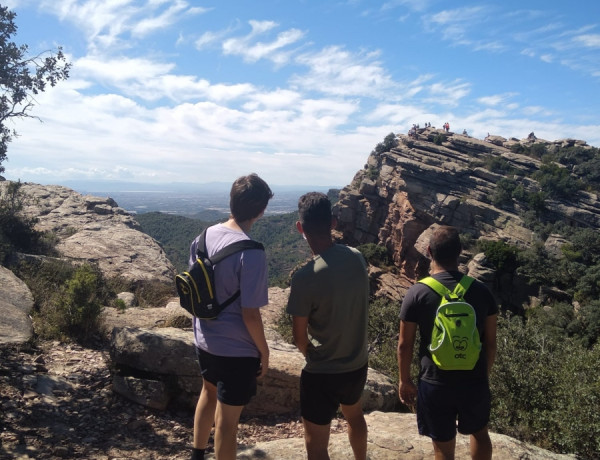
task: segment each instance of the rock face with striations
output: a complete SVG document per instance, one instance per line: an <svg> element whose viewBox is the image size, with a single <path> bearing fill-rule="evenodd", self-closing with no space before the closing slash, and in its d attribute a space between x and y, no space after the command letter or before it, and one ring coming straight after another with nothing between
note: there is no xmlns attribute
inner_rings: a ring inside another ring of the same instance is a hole
<svg viewBox="0 0 600 460"><path fill-rule="evenodd" d="M575 145L589 149L584 141L565 140L550 142L537 139L507 140L498 136L491 136L484 141L427 127L419 130L414 136L397 135L397 146L383 153L372 152L364 168L355 175L353 182L342 190L335 211L338 221L336 235L345 242L352 245L375 243L386 247L399 271L392 281L381 278L383 290L395 290L385 295L397 298L417 279L426 273L429 263L424 254L427 245L424 236L434 225L452 225L474 238L500 240L522 247L527 247L534 241L534 235L525 225L519 213L524 209L517 201L503 208L492 205L492 197L498 182L505 176L486 169L484 164L491 159L501 159L514 170L529 176L540 167L540 162L528 156L513 153L510 148L513 144L542 143L549 149ZM562 220L576 226L600 228L600 203L596 194L579 191L573 202L546 199L546 209ZM537 181L523 177L522 181L526 191L537 191Z"/></svg>
<svg viewBox="0 0 600 460"><path fill-rule="evenodd" d="M64 257L96 263L107 277L122 277L132 281L155 280L169 283L173 281L174 268L162 249L154 239L142 232L136 220L110 198L84 196L66 187L54 185L43 185L24 183L20 189L25 196L24 215L38 219L35 229L54 233L59 239L57 250ZM7 181L0 183L0 190L8 185Z"/></svg>

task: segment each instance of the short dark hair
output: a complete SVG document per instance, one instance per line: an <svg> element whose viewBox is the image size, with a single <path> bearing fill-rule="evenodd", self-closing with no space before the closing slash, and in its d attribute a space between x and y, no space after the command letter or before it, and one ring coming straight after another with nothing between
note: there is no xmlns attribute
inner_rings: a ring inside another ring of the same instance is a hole
<svg viewBox="0 0 600 460"><path fill-rule="evenodd" d="M434 230L431 236L429 244L430 249L433 260L442 265L452 264L457 263L462 247L458 230L454 227L448 226L440 226Z"/></svg>
<svg viewBox="0 0 600 460"><path fill-rule="evenodd" d="M266 209L268 202L273 196L273 194L267 183L256 174L254 173L244 176L242 176L235 180L231 188L230 197L230 207L231 213L234 219L239 222L243 222L254 218L258 216Z"/></svg>
<svg viewBox="0 0 600 460"><path fill-rule="evenodd" d="M308 234L323 235L330 235L332 218L331 202L325 194L318 192L309 192L300 197L298 203L299 216L304 232Z"/></svg>

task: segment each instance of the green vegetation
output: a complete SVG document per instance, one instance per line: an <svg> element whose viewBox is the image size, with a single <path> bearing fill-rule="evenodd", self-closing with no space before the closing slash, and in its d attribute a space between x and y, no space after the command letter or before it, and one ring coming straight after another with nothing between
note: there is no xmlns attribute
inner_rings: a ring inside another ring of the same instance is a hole
<svg viewBox="0 0 600 460"><path fill-rule="evenodd" d="M398 142L395 134L392 132L385 137L383 142L377 144L374 150L375 154L379 154L390 151L393 148L397 146Z"/></svg>
<svg viewBox="0 0 600 460"><path fill-rule="evenodd" d="M36 101L35 96L46 90L48 86L54 87L59 81L68 79L70 66L60 47L55 54L32 56L28 56L28 45L18 45L11 40L18 30L14 21L16 14L0 4L0 60L1 64L0 73L1 77L0 82L0 174L6 169L1 164L6 160L8 145L16 134L8 121L15 118L31 117L30 112Z"/></svg>
<svg viewBox="0 0 600 460"><path fill-rule="evenodd" d="M149 235L158 241L164 249L167 256L173 264L178 272L187 269L189 257L189 247L194 238L200 234L204 229L208 227L211 223L198 220L186 217L156 212L137 214L135 218L140 225L143 232Z"/></svg>
<svg viewBox="0 0 600 460"><path fill-rule="evenodd" d="M310 249L297 230L295 226L297 219L297 213L287 213L278 215L266 216L258 220L252 229L252 237L265 245L269 274L269 282L271 286L277 285L282 286L287 283L289 274L296 265L310 257ZM154 212L136 215L136 219L140 224L144 232L156 239L163 247L167 256L175 266L176 270L181 271L187 268L189 256L189 247L194 238L205 228L213 223L199 221L195 219Z"/></svg>
<svg viewBox="0 0 600 460"><path fill-rule="evenodd" d="M600 448L600 413L597 406L600 402L600 382L597 377L600 360L600 345L586 349L572 340L550 334L534 320L525 321L518 317L501 317L499 321L497 361L490 378L493 396L493 406L490 426L493 430L554 451L577 454L579 458L597 458Z"/></svg>
<svg viewBox="0 0 600 460"><path fill-rule="evenodd" d="M363 245L358 246L357 248L362 254L366 261L370 264L378 267L382 267L389 266L390 261L387 249L385 247L372 243L368 243Z"/></svg>
<svg viewBox="0 0 600 460"><path fill-rule="evenodd" d="M109 303L111 294L101 273L96 267L86 264L78 266L59 260L47 259L32 263L22 263L15 269L15 273L24 280L31 290L34 298L35 308L33 314L33 322L35 331L38 336L45 339L87 341L93 338L98 331L102 306Z"/></svg>

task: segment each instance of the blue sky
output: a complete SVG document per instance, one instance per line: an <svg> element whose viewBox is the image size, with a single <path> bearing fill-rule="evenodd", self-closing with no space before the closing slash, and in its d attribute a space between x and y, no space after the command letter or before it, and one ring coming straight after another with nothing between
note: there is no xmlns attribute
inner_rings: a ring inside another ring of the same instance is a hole
<svg viewBox="0 0 600 460"><path fill-rule="evenodd" d="M28 44L32 54L62 46L73 66L69 80L38 96L32 114L43 120L29 119L14 122L20 136L9 146L5 177L56 185L69 180L118 180L155 183L231 181L237 176L255 171L273 185L346 185L363 166L371 150L390 132L404 133L415 123L431 122L435 127L449 121L451 129L483 139L487 133L523 139L531 132L544 139L577 138L600 147L600 2L577 0L515 1L361 0L331 1L266 0L254 1L127 0L13 0L0 2L17 13L15 42Z"/></svg>

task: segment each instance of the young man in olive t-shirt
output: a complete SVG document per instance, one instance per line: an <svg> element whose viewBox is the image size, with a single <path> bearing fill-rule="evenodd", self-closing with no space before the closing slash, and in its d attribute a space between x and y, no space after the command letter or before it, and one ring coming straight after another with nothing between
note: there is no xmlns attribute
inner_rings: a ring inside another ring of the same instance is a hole
<svg viewBox="0 0 600 460"><path fill-rule="evenodd" d="M301 376L301 412L305 433L305 442L309 460L329 458L327 451L331 422L339 406L349 425L349 439L356 460L366 460L367 444L367 428L363 413L361 397L366 382L368 366L367 339L368 305L368 278L365 261L359 251L344 245L336 244L332 241L331 231L335 223L327 196L313 191L299 198L299 219L296 227L305 237L314 255L313 259L295 273L292 279L287 312L293 316L293 334L295 343L307 360Z"/></svg>

